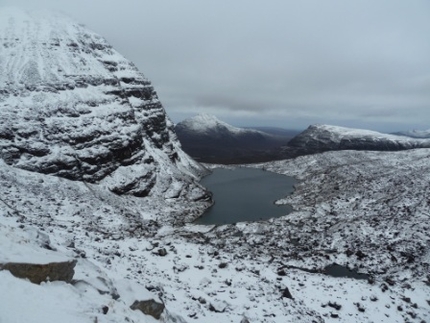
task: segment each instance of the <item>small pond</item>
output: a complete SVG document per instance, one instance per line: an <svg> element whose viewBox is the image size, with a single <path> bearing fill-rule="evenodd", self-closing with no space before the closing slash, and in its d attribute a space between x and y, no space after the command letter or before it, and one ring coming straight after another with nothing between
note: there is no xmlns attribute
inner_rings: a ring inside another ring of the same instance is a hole
<svg viewBox="0 0 430 323"><path fill-rule="evenodd" d="M216 168L213 173L205 177L201 180L201 184L213 193L213 197L215 204L204 213L205 214L194 222L200 224L215 224L219 225L247 221L258 221L285 215L291 212L292 208L287 205L278 206L273 203L277 200L284 197L292 193L294 189L295 180L294 178L257 169L249 168L236 168L232 169Z"/></svg>
<svg viewBox="0 0 430 323"><path fill-rule="evenodd" d="M325 274L334 277L345 277L357 279L367 280L371 277L367 274L362 273L358 273L355 271L351 270L346 267L337 264L333 264L331 265L326 267L324 271Z"/></svg>

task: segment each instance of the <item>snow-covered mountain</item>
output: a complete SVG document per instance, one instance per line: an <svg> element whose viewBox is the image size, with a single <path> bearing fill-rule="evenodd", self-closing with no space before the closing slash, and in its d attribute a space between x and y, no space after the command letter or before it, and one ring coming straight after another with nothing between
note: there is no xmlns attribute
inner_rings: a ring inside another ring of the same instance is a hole
<svg viewBox="0 0 430 323"><path fill-rule="evenodd" d="M268 135L263 132L255 130L235 127L227 123L220 120L216 117L212 115L206 114L199 114L194 117L186 119L177 124L175 128L178 133L191 133L195 135L199 134L199 135L212 137L213 138L229 138L239 136L253 136L256 138L263 138Z"/></svg>
<svg viewBox="0 0 430 323"><path fill-rule="evenodd" d="M418 130L402 131L394 133L395 135L399 135L404 136L415 138L430 138L430 129L426 130Z"/></svg>
<svg viewBox="0 0 430 323"><path fill-rule="evenodd" d="M0 83L1 130L0 193L0 322L129 323L252 322L280 323L289 322L305 323L420 322L429 321L430 285L429 215L430 149L417 149L405 152L337 151L252 166L296 177L295 193L276 202L293 205L294 213L267 221L219 226L202 226L189 223L208 206L204 189L196 183L196 173L203 170L181 151L162 108L151 86L131 65L100 38L70 20L49 14L28 14L12 9L0 9L0 76L5 82ZM47 58L55 64L61 59L62 69L77 72L89 65L69 63L81 56L94 68L80 74L82 84L60 73L49 86L44 80L51 74ZM361 274L361 278L333 277L327 268L336 264L348 272L352 270ZM118 83L91 83L90 75L106 80L97 73L114 78ZM112 71L97 59L98 53L113 60ZM114 77L121 70L136 79L128 83ZM77 45L67 46L69 37L77 37L76 32L84 38ZM33 58L31 74L22 66L28 57ZM139 184L149 188L148 196L140 198ZM153 176L155 183L148 186L144 172ZM60 40L50 47L51 39L48 35L54 35ZM84 46L87 39L94 39L94 45ZM37 82L31 83L28 75L36 75ZM118 152L114 147L129 147ZM150 98L141 96L151 90Z"/></svg>
<svg viewBox="0 0 430 323"><path fill-rule="evenodd" d="M386 134L368 130L356 129L327 125L322 125L318 124L309 126L307 129L292 139L288 144L289 148L297 150L297 154L307 154L333 150L366 150L389 151L394 151L418 148L425 148L430 147L430 139L415 139L402 136Z"/></svg>
<svg viewBox="0 0 430 323"><path fill-rule="evenodd" d="M194 219L211 204L210 195L197 182L207 170L184 153L152 85L136 68L101 37L65 16L45 11L29 12L14 8L0 8L0 181L2 186L0 204L0 290L11 292L0 297L0 322L31 322L155 322L165 307L158 296L127 276L125 271L119 274L106 267L107 259L100 261L106 251L96 248L93 255L88 252L95 242L114 241L151 236L162 223L183 223ZM182 322L181 318L165 310L162 319L166 322ZM27 303L26 310L18 309L22 302ZM110 251L116 248L109 242Z"/></svg>
<svg viewBox="0 0 430 323"><path fill-rule="evenodd" d="M119 194L126 193L142 196L152 194L161 194L172 185L181 186L185 192L196 188L196 175L203 171L202 167L189 158L181 149L173 130L173 125L167 117L154 89L151 84L134 65L109 45L105 39L66 17L50 12L34 12L30 14L21 10L4 8L0 13L0 37L2 41L0 48L0 157L8 164L24 169L92 183L98 183Z"/></svg>
<svg viewBox="0 0 430 323"><path fill-rule="evenodd" d="M179 123L175 126L175 130L184 150L196 159L205 162L230 163L240 163L279 159L277 155L280 146L285 145L291 137L282 136L278 136L253 129L248 129L235 127L224 122L212 115L204 114L200 114Z"/></svg>

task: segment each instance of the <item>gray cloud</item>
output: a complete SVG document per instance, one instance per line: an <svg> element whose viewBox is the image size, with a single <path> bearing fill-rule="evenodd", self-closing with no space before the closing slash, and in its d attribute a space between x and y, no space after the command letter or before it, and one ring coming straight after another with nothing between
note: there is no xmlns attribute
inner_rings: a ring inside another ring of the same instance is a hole
<svg viewBox="0 0 430 323"><path fill-rule="evenodd" d="M281 1L273 0L264 2L251 0L219 1L144 1L140 0L44 1L2 0L5 4L39 7L48 7L64 11L108 39L120 52L133 61L153 83L169 115L176 121L199 112L213 113L226 121L241 125L260 124L302 128L311 123L320 122L388 131L415 128L430 128L430 41L430 3L426 0L406 1L402 0L358 1L328 0Z"/></svg>

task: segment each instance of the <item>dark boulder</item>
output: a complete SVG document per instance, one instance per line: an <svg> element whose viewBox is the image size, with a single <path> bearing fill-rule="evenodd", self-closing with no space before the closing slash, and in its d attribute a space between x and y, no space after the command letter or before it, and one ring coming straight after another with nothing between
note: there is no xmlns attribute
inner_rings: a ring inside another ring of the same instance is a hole
<svg viewBox="0 0 430 323"><path fill-rule="evenodd" d="M156 319L160 319L162 313L163 313L165 306L163 303L156 302L155 300L151 299L152 300L138 301L137 300L129 307L133 310L139 310L143 313L147 315L149 315L155 318Z"/></svg>
<svg viewBox="0 0 430 323"><path fill-rule="evenodd" d="M36 284L47 281L64 281L70 283L73 278L74 274L74 268L76 264L76 259L71 261L50 263L46 264L15 263L11 262L10 263L0 264L0 270L7 270L11 272L15 277L27 279Z"/></svg>

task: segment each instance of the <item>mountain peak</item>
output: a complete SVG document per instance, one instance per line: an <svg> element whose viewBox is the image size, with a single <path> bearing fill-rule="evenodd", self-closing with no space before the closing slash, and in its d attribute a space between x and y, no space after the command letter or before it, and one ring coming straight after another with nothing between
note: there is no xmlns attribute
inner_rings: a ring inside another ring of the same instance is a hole
<svg viewBox="0 0 430 323"><path fill-rule="evenodd" d="M238 128L218 119L216 116L210 114L202 113L192 117L184 120L176 125L180 127L186 128L190 131L198 132L203 133L212 131L216 131L221 129L235 134L245 132L245 129Z"/></svg>
<svg viewBox="0 0 430 323"><path fill-rule="evenodd" d="M49 174L69 179L101 184L117 194L127 193L142 197L166 189L163 183L176 182L180 186L192 188L196 179L194 175L204 169L181 150L173 130L173 125L167 116L152 85L134 65L119 53L102 37L69 18L59 14L42 11L24 11L13 7L0 11L0 32L2 39L0 66L0 114L2 118L0 125L0 157L9 165L36 172Z"/></svg>

